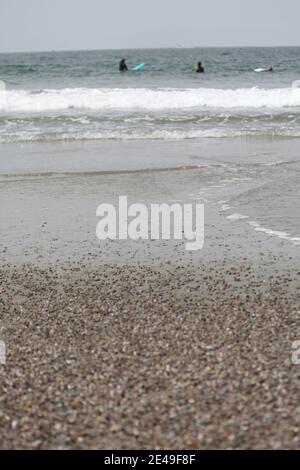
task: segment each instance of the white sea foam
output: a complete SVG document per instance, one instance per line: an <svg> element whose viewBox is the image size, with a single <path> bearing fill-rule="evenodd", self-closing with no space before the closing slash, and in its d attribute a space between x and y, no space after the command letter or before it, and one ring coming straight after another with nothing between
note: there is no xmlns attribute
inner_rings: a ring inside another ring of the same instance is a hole
<svg viewBox="0 0 300 470"><path fill-rule="evenodd" d="M236 213L232 214L228 216L227 217L228 220L234 221L243 220L249 218L249 216Z"/></svg>
<svg viewBox="0 0 300 470"><path fill-rule="evenodd" d="M255 231L264 233L272 237L276 237L280 239L291 241L294 244L299 245L300 243L300 237L297 237L293 236L289 233L284 231L280 231L261 226L258 222L254 221L247 221L248 224L255 229Z"/></svg>
<svg viewBox="0 0 300 470"><path fill-rule="evenodd" d="M36 93L24 90L8 90L0 93L0 111L15 112L36 112L59 111L69 109L112 110L124 109L135 110L141 109L150 110L202 108L271 108L300 107L300 88L291 88L271 89L248 88L242 89L211 89L207 88L189 89L148 89L142 88L120 89L116 88L112 89L105 88L97 89L80 88L56 90L46 90Z"/></svg>
<svg viewBox="0 0 300 470"><path fill-rule="evenodd" d="M249 216L236 213L227 216L227 219L232 221L245 220L248 225L250 226L257 232L263 233L272 237L274 237L292 242L295 245L300 245L300 237L296 237L291 235L290 233L283 231L276 230L269 228L261 226L257 221L249 220Z"/></svg>
<svg viewBox="0 0 300 470"><path fill-rule="evenodd" d="M218 129L214 128L205 130L190 130L188 129L180 131L176 129L171 130L159 129L126 129L126 128L115 130L111 129L87 130L67 128L59 129L39 128L31 128L27 130L21 129L14 130L8 125L0 130L0 144L11 143L41 142L77 141L110 140L132 141L145 140L155 140L170 141L194 139L207 139L230 138L246 136L251 136L264 135L265 132L228 129ZM300 137L300 131L296 132L278 132L270 134L279 136Z"/></svg>
<svg viewBox="0 0 300 470"><path fill-rule="evenodd" d="M215 138L238 137L244 134L239 131L222 129L194 130L184 130L180 131L176 130L152 129L138 129L130 130L125 128L117 130L79 130L68 130L68 132L55 131L49 132L49 130L34 130L14 132L9 132L4 129L0 136L0 143L43 142L61 141L112 140L123 140L127 141L138 140L175 140L206 138Z"/></svg>
<svg viewBox="0 0 300 470"><path fill-rule="evenodd" d="M225 212L233 209L233 207L228 204L223 204L220 209L220 212Z"/></svg>

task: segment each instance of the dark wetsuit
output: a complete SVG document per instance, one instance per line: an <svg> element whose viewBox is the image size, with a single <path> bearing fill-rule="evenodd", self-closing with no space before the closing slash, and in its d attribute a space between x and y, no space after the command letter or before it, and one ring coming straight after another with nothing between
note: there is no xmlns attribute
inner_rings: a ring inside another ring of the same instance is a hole
<svg viewBox="0 0 300 470"><path fill-rule="evenodd" d="M205 71L205 70L201 63L198 63L196 69L194 70L198 73L204 73Z"/></svg>
<svg viewBox="0 0 300 470"><path fill-rule="evenodd" d="M119 65L119 71L121 72L128 71L128 68L126 64L125 59L121 60L121 61Z"/></svg>

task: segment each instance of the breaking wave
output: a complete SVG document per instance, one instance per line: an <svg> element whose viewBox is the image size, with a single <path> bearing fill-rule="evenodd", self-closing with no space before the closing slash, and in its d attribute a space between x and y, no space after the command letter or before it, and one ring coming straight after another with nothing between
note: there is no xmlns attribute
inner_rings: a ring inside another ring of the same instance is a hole
<svg viewBox="0 0 300 470"><path fill-rule="evenodd" d="M97 89L79 88L55 90L42 90L38 93L24 90L9 90L0 92L0 112L39 112L60 111L68 109L81 109L98 111L105 110L117 110L121 109L134 110L152 110L204 108L225 108L229 109L238 108L291 108L300 107L300 88L292 87L288 88L266 89L255 88L234 89L211 89L207 88L189 89L157 89L135 88L122 89L116 88L107 88Z"/></svg>

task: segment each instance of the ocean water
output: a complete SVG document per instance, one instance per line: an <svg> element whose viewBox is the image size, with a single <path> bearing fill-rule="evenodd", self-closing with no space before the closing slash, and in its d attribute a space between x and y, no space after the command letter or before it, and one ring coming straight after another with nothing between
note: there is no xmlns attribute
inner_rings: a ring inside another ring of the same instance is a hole
<svg viewBox="0 0 300 470"><path fill-rule="evenodd" d="M299 191L300 185L300 48L246 49L181 49L10 54L0 54L0 117L0 149L1 233L2 241L13 248L26 231L30 248L37 245L36 229L46 215L59 226L48 224L49 238L55 238L57 231L64 230L63 239L73 241L68 229L77 218L92 216L83 225L88 228L90 239L94 240L94 216L96 206L108 197L128 192L135 202L140 186L140 194L151 202L154 195L156 201L165 202L194 200L204 202L208 219L217 214L211 225L216 227L221 224L223 237L246 232L258 237L257 244L274 240L280 250L284 246L299 252L300 240ZM119 73L118 64L121 57L126 57L129 68L144 61L145 69L138 72ZM202 60L206 74L196 74L191 71L193 64ZM269 65L274 66L274 73L257 74L253 69ZM15 221L21 218L23 231L15 230ZM68 190L74 191L75 202L69 201ZM83 200L90 201L80 209ZM82 231L82 241L88 234Z"/></svg>
<svg viewBox="0 0 300 470"><path fill-rule="evenodd" d="M0 54L0 78L5 84L0 87L0 143L77 141L90 140L173 140L221 138L229 138L243 136L300 137L300 81L300 48L233 48L181 49L168 49L116 51L57 52L22 54ZM144 61L145 69L137 72L119 73L118 64L121 57L126 57L129 68ZM274 66L274 73L258 74L254 72L255 68L268 65ZM191 71L193 65L201 60L206 70L205 74L196 74Z"/></svg>

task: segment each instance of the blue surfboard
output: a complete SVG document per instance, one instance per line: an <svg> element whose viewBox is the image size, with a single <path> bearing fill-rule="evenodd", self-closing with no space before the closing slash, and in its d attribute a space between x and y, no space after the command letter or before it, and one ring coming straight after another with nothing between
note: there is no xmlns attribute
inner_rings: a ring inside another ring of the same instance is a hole
<svg viewBox="0 0 300 470"><path fill-rule="evenodd" d="M141 70L146 66L144 65L146 64L143 63L139 64L132 68L134 69L131 70L136 71Z"/></svg>

